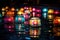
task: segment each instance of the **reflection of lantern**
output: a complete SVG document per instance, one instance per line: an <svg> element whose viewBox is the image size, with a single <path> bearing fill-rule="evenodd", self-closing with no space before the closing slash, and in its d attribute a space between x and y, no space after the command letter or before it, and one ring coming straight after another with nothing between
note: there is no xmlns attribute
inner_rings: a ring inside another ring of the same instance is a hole
<svg viewBox="0 0 60 40"><path fill-rule="evenodd" d="M40 33L40 30L38 29L30 29L30 37L39 37Z"/></svg>
<svg viewBox="0 0 60 40"><path fill-rule="evenodd" d="M11 29L14 28L14 25L9 25L5 24L5 28Z"/></svg>
<svg viewBox="0 0 60 40"><path fill-rule="evenodd" d="M54 36L60 36L60 27L55 27L53 28Z"/></svg>
<svg viewBox="0 0 60 40"><path fill-rule="evenodd" d="M53 19L53 15L48 15L48 19Z"/></svg>
<svg viewBox="0 0 60 40"><path fill-rule="evenodd" d="M19 22L18 23L26 21L24 20L26 19L22 16L16 16L15 18L15 22Z"/></svg>
<svg viewBox="0 0 60 40"><path fill-rule="evenodd" d="M60 24L60 17L55 17L54 21L52 22L55 24Z"/></svg>
<svg viewBox="0 0 60 40"><path fill-rule="evenodd" d="M17 24L15 25L16 31L24 31L24 25L22 24Z"/></svg>
<svg viewBox="0 0 60 40"><path fill-rule="evenodd" d="M11 32L15 31L14 30L14 24L8 24L10 25L6 24L5 23L4 27Z"/></svg>
<svg viewBox="0 0 60 40"><path fill-rule="evenodd" d="M35 17L34 17L32 18L31 18L29 22L31 26L40 26L41 24L41 20L39 18Z"/></svg>

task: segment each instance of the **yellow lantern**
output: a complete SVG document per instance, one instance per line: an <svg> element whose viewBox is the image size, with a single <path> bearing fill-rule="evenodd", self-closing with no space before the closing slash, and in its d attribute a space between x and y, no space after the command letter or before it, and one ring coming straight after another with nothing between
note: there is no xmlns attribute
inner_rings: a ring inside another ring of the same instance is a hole
<svg viewBox="0 0 60 40"><path fill-rule="evenodd" d="M29 24L32 26L41 26L41 20L39 18L35 17L34 17L29 20Z"/></svg>
<svg viewBox="0 0 60 40"><path fill-rule="evenodd" d="M20 11L19 10L17 14L20 15L24 13Z"/></svg>
<svg viewBox="0 0 60 40"><path fill-rule="evenodd" d="M48 19L53 19L53 15L48 15Z"/></svg>
<svg viewBox="0 0 60 40"><path fill-rule="evenodd" d="M54 10L53 9L49 9L48 12L48 14L53 14Z"/></svg>

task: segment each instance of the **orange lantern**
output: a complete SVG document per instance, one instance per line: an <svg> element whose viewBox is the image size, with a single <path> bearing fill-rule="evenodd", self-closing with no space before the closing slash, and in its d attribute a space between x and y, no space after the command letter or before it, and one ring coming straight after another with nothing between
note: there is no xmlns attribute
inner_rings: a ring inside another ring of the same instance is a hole
<svg viewBox="0 0 60 40"><path fill-rule="evenodd" d="M6 15L9 16L14 16L14 12L10 11L8 11Z"/></svg>
<svg viewBox="0 0 60 40"><path fill-rule="evenodd" d="M60 24L60 17L55 17L54 21L52 22L55 24Z"/></svg>
<svg viewBox="0 0 60 40"><path fill-rule="evenodd" d="M60 36L60 27L55 27L53 28L54 36Z"/></svg>

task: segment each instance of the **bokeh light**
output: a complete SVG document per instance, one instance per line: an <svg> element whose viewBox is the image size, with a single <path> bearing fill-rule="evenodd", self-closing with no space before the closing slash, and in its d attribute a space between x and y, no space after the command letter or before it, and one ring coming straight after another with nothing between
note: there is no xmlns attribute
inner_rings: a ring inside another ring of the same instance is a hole
<svg viewBox="0 0 60 40"><path fill-rule="evenodd" d="M41 20L39 18L35 17L31 18L29 22L31 26L41 26Z"/></svg>
<svg viewBox="0 0 60 40"><path fill-rule="evenodd" d="M49 9L48 12L48 14L53 14L54 12L54 10L53 9Z"/></svg>

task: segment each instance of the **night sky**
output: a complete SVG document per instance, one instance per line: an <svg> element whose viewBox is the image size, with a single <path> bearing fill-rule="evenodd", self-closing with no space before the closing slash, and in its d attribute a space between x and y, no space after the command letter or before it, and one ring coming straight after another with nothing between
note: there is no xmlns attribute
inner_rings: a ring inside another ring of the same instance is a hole
<svg viewBox="0 0 60 40"><path fill-rule="evenodd" d="M31 0L29 2L26 0L0 0L0 7L3 7L7 5L10 6L19 6L24 5L28 5L31 6L29 5L35 6L39 6L43 4L44 5L53 6L60 7L59 3L60 5L60 1L58 0L40 0L38 5L35 0L31 1ZM26 4L24 4L24 3L25 3Z"/></svg>

